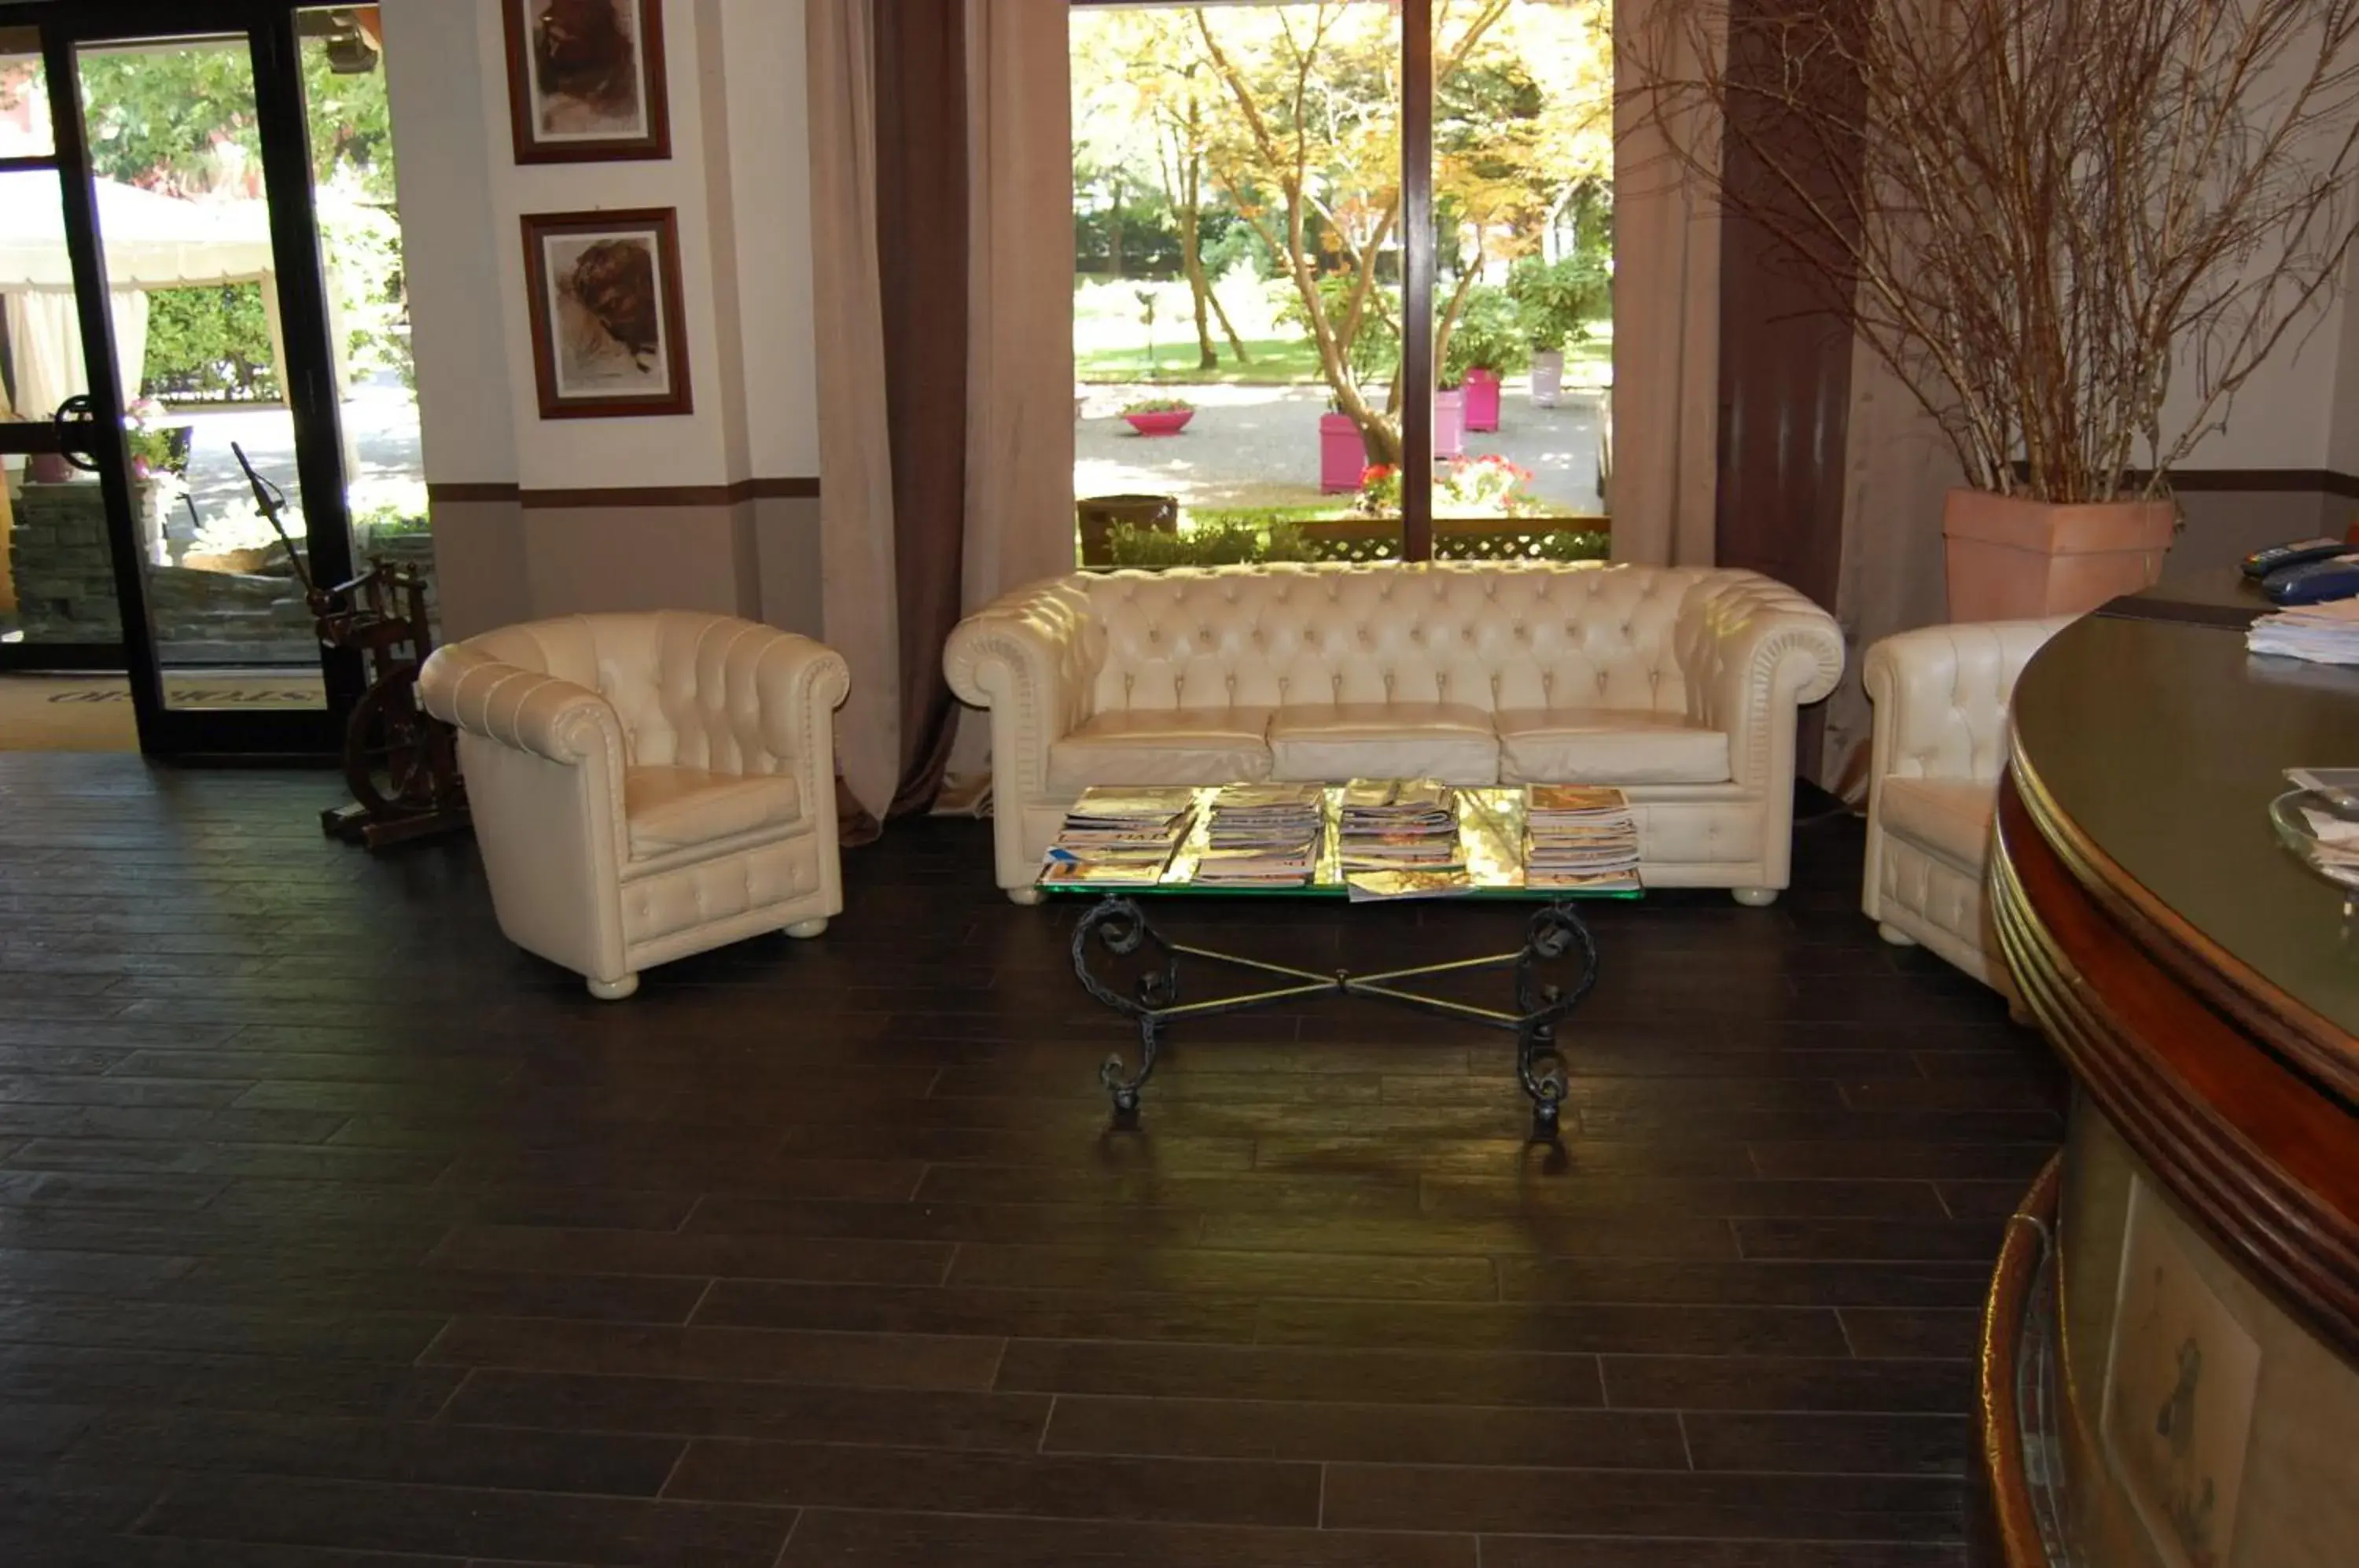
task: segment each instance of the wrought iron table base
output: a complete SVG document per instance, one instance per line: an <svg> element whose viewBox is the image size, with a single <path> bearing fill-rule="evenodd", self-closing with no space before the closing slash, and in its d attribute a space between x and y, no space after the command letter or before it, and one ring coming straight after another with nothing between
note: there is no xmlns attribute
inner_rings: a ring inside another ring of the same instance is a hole
<svg viewBox="0 0 2359 1568"><path fill-rule="evenodd" d="M1567 1091L1555 1030L1594 985L1599 959L1593 935L1568 903L1549 903L1532 914L1523 947L1514 952L1364 975L1338 970L1327 975L1167 940L1150 922L1136 899L1110 894L1087 912L1075 929L1071 951L1076 975L1092 996L1137 1025L1141 1057L1134 1072L1118 1052L1104 1062L1099 1073L1119 1118L1136 1116L1141 1090L1154 1071L1166 1028L1176 1019L1221 1016L1324 995L1368 997L1515 1033L1517 1079L1533 1104L1535 1141L1555 1139ZM1179 962L1186 956L1282 977L1292 984L1198 1001L1180 1001ZM1512 966L1515 1012L1468 1004L1412 989L1414 983L1451 973ZM1100 949L1119 958L1147 952L1149 965L1128 995L1093 973L1090 955ZM1577 953L1582 973L1569 986L1549 981L1545 970Z"/></svg>

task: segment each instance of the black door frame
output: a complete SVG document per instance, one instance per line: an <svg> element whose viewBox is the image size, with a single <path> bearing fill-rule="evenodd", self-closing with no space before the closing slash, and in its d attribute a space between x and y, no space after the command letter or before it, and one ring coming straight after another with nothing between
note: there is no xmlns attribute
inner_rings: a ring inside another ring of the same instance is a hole
<svg viewBox="0 0 2359 1568"><path fill-rule="evenodd" d="M297 13L321 7L318 0L0 0L0 25L39 27L52 120L53 157L8 160L11 168L50 168L59 172L88 378L93 401L116 416L91 421L88 453L98 461L125 640L60 657L53 645L41 650L46 668L120 668L128 677L142 749L151 755L186 758L332 755L341 748L342 716L361 693L361 674L353 657L322 653L326 706L318 711L255 712L172 708L166 703L156 632L142 578L120 412L126 401L114 350L113 323L76 60L81 46L152 40L245 38L251 56L266 194L285 344L282 388L294 427L298 475L312 571L320 582L339 583L353 575L350 520L303 92ZM56 451L55 434L21 439Z"/></svg>

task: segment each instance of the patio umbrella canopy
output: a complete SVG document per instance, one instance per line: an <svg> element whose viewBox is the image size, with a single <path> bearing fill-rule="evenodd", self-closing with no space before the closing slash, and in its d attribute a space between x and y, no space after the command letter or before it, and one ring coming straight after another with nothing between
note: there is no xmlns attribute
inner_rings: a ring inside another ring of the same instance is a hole
<svg viewBox="0 0 2359 1568"><path fill-rule="evenodd" d="M186 200L103 179L94 180L99 226L110 285L117 359L126 397L137 396L144 365L149 290L275 279L275 264L266 203L251 200ZM14 377L14 408L26 418L46 418L65 397L87 389L57 176L38 170L0 174L0 288ZM284 344L275 286L262 289L276 363L284 365Z"/></svg>

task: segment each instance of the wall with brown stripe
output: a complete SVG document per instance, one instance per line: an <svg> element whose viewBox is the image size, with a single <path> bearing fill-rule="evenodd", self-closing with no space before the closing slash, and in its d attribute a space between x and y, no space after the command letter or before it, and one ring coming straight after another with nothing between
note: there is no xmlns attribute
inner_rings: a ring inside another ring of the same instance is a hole
<svg viewBox="0 0 2359 1568"><path fill-rule="evenodd" d="M518 167L511 152L501 7L469 0L406 0L385 16L427 471L447 630L457 637L524 618L577 611L678 606L753 615L798 630L818 630L818 396L813 367L808 138L801 93L804 27L803 0L701 0L665 8L672 153L665 159ZM639 206L678 211L692 415L543 421L535 387L519 219L525 214Z"/></svg>

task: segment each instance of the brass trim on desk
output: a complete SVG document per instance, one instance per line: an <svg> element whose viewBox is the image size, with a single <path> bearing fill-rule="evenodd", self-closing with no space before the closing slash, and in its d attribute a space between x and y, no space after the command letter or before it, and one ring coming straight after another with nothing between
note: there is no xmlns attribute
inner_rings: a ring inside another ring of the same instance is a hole
<svg viewBox="0 0 2359 1568"><path fill-rule="evenodd" d="M2216 950L2173 918L2156 920L2140 906L2153 902L2052 808L2043 822L2013 768L2002 781L1989 886L1994 924L2022 996L2084 1091L2181 1203L2197 1214L2223 1247L2343 1354L2359 1357L2359 1162L2351 1158L2352 1115L2275 1045L2285 1030L2251 1028L2276 992L2222 953L2210 974L2193 970L2194 953ZM2230 1000L2239 982L2255 988Z"/></svg>
<svg viewBox="0 0 2359 1568"><path fill-rule="evenodd" d="M1987 1512L1977 1521L1987 1528L1990 1538L1975 1559L1995 1568L2049 1568L2050 1561L2038 1526L2023 1452L2023 1420L2018 1397L2018 1371L2027 1304L2059 1206L2061 1156L2051 1158L2009 1219L1984 1311L1978 1354L1979 1464Z"/></svg>
<svg viewBox="0 0 2359 1568"><path fill-rule="evenodd" d="M2011 737L2009 776L2036 828L2084 890L2179 982L2350 1104L2359 1104L2359 1057L2352 1053L2350 1037L2334 1023L2289 996L2187 922L2098 848L2050 796L2019 732Z"/></svg>

